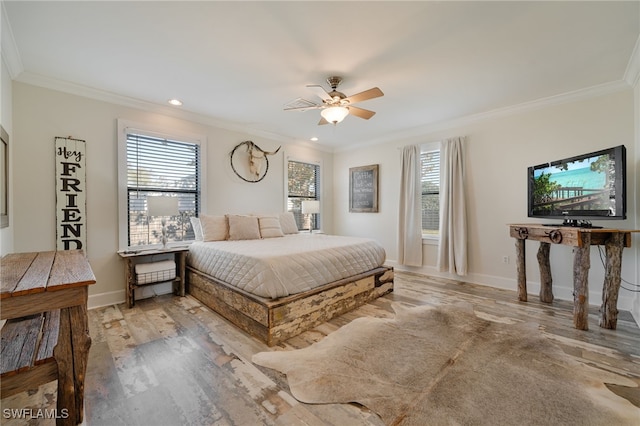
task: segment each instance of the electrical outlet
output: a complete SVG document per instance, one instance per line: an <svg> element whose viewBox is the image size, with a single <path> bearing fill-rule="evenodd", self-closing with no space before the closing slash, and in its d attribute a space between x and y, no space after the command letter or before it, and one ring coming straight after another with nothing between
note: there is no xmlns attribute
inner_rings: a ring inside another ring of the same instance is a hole
<svg viewBox="0 0 640 426"><path fill-rule="evenodd" d="M505 256L507 255L503 256L503 262L504 264L508 264L510 263L510 259L509 256Z"/></svg>

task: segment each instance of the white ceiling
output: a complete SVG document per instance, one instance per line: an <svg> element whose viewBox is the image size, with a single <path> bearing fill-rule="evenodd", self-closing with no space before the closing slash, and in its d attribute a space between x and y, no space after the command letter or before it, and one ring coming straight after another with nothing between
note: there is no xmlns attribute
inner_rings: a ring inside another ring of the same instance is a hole
<svg viewBox="0 0 640 426"><path fill-rule="evenodd" d="M3 54L14 79L30 83L86 90L86 94L103 94L124 101L166 105L168 98L180 98L184 103L180 111L168 112L286 141L306 141L314 135L329 150L419 133L441 123L552 98L597 89L618 90L637 80L640 25L640 1L614 2L271 2L170 2L166 1L114 2L4 1ZM340 90L349 96L377 85L386 95L356 105L378 112L370 121L351 116L336 126L318 126L319 111L285 112L282 106L299 97L319 101L306 84L323 84L331 74L344 77Z"/></svg>

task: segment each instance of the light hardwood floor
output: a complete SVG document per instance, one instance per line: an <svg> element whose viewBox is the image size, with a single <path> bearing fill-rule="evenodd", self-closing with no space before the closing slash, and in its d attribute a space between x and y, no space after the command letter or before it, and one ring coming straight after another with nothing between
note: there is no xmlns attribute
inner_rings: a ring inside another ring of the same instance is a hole
<svg viewBox="0 0 640 426"><path fill-rule="evenodd" d="M289 395L286 377L275 371L253 365L250 360L254 353L269 350L267 346L245 334L191 297L166 295L137 302L132 310L123 304L90 311L90 331L93 338L86 381L85 424L93 425L383 425L378 417L365 408L353 405L311 405L298 402ZM359 316L392 317L391 302L399 302L409 305L446 304L464 301L472 303L477 313L488 319L537 322L548 336L567 353L591 365L628 376L640 384L640 330L628 312L620 312L617 331L598 328L597 308L590 309L589 331L579 331L572 327L572 302L556 301L551 305L540 303L534 295L527 304L518 302L515 291L508 291L396 271L394 292L289 340L281 346L290 349L306 347ZM55 383L33 391L2 400L2 408L55 408ZM640 407L640 389L614 389ZM2 418L2 424L26 424L12 419ZM54 424L53 420L40 420L30 424Z"/></svg>

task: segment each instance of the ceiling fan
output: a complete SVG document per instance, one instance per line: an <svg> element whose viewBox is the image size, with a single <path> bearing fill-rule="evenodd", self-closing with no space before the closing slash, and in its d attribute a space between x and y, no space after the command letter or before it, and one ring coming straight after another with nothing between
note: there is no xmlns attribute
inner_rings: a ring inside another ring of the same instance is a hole
<svg viewBox="0 0 640 426"><path fill-rule="evenodd" d="M320 85L307 85L322 101L322 103L318 103L301 98L296 99L285 106L284 110L289 111L293 110L304 111L311 109L321 109L321 118L318 124L322 125L331 123L335 125L343 120L346 116L350 114L363 119L370 119L376 112L353 106L353 104L374 98L379 97L384 95L380 89L375 87L348 97L343 93L336 90L342 81L342 77L333 76L326 79L332 90L328 92Z"/></svg>

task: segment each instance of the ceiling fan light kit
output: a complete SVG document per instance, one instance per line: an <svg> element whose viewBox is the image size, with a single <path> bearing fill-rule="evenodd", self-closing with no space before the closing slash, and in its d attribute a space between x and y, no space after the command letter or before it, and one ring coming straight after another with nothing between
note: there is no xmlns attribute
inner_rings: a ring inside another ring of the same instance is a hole
<svg viewBox="0 0 640 426"><path fill-rule="evenodd" d="M326 79L332 90L329 92L320 85L306 85L309 89L313 90L322 101L322 103L315 102L300 98L286 105L284 109L287 111L293 110L304 111L311 109L321 109L321 119L318 124L322 125L330 123L334 125L343 121L346 116L350 114L363 119L370 119L376 112L353 106L353 104L374 98L383 96L384 94L379 88L375 87L348 97L343 93L336 90L342 81L342 77L333 76Z"/></svg>
<svg viewBox="0 0 640 426"><path fill-rule="evenodd" d="M345 107L339 106L332 106L334 107L329 107L321 111L321 116L328 122L334 124L334 125L343 121L345 117L349 114L349 109Z"/></svg>

